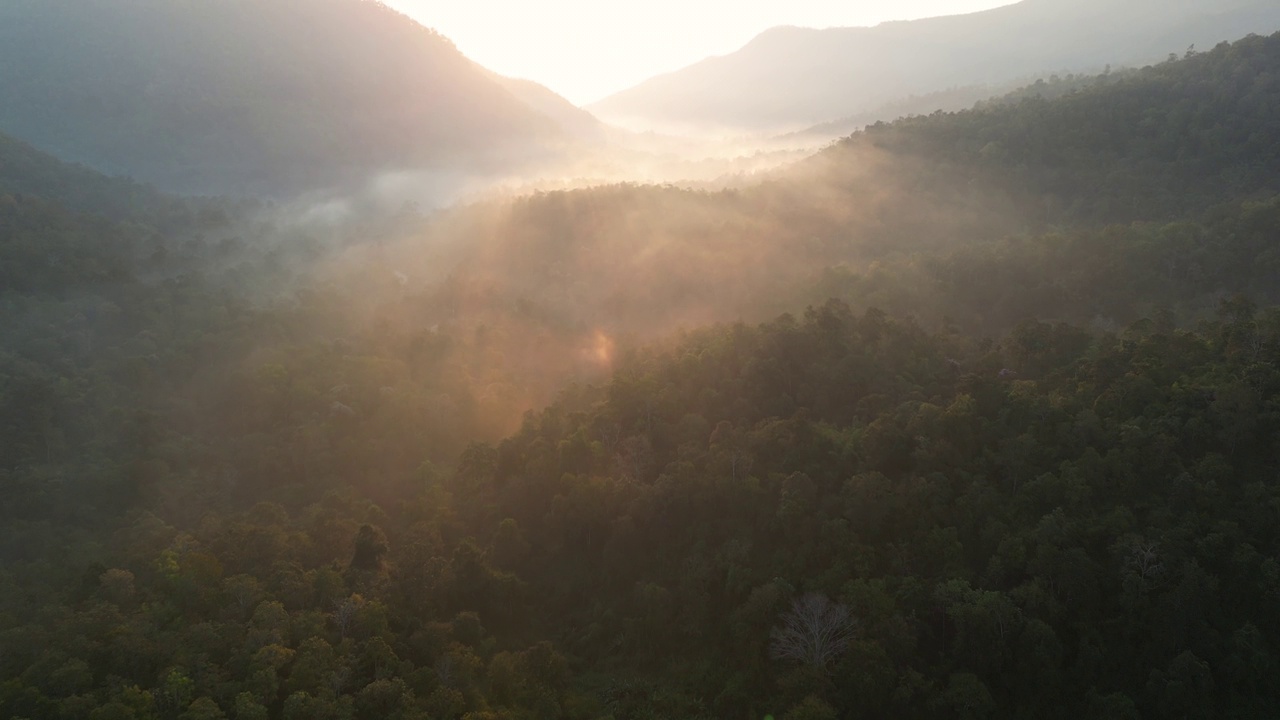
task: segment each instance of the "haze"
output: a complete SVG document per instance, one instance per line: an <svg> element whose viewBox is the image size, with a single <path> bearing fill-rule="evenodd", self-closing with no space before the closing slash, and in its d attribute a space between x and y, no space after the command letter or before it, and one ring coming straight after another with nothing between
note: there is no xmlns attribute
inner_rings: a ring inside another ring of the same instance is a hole
<svg viewBox="0 0 1280 720"><path fill-rule="evenodd" d="M386 4L441 32L471 59L501 74L538 81L578 104L587 104L660 73L671 72L703 58L732 52L769 27L784 25L808 27L866 26L883 22L980 11L1011 4L1008 0L917 0L885 1L801 0L786 3L773 0L657 0L625 3L570 0L531 3L520 0L474 0L463 3L445 3L426 0L386 0Z"/></svg>
<svg viewBox="0 0 1280 720"><path fill-rule="evenodd" d="M709 5L698 0L514 6L421 0L0 0L0 720L1084 720L1280 719L1280 0L1034 0L960 15L866 24L983 7L983 0Z"/></svg>

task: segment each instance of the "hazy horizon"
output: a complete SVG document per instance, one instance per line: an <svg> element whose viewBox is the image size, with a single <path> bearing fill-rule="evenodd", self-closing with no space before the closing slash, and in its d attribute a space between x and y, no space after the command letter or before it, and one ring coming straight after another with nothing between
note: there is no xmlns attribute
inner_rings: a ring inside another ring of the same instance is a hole
<svg viewBox="0 0 1280 720"><path fill-rule="evenodd" d="M710 57L734 52L762 32L777 26L826 27L874 26L881 23L975 12L1015 4L1015 0L905 0L901 2L838 2L834 0L804 0L783 4L756 0L733 3L723 0L688 3L666 0L624 7L577 0L556 0L535 5L508 0L483 0L454 4L432 4L422 0L382 0L387 4L446 36L469 58L500 74L539 82L580 106L586 106L657 75L668 73Z"/></svg>

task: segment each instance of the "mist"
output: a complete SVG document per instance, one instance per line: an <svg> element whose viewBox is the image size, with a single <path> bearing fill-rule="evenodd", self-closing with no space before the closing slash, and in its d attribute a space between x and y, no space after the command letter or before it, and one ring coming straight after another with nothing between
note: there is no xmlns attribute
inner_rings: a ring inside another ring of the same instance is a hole
<svg viewBox="0 0 1280 720"><path fill-rule="evenodd" d="M607 125L535 83L500 77L464 57L448 40L375 3L356 0L239 0L209 4L100 0L0 4L0 131L0 183L0 717L206 720L603 720L736 718L1274 716L1275 618L1280 413L1280 182L1280 36L1254 37L1132 69L969 82L872 106L831 98L846 116L778 137L800 123L699 122L695 132L633 132ZM758 86L736 100L786 114L789 96ZM1080 10L1061 0L1027 0L1023 19ZM137 179L106 177L92 168L128 168Z"/></svg>

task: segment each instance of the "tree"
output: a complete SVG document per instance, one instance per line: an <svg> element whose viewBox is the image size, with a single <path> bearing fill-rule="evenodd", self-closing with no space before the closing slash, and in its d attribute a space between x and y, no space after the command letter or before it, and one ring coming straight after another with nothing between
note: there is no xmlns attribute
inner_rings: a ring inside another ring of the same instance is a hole
<svg viewBox="0 0 1280 720"><path fill-rule="evenodd" d="M975 720L993 715L997 707L989 690L979 677L970 673L957 673L950 677L947 688L942 698L943 702L952 709L954 716L963 720Z"/></svg>
<svg viewBox="0 0 1280 720"><path fill-rule="evenodd" d="M236 697L235 706L235 715L236 720L267 720L269 716L267 708L261 704L254 698L252 693L246 692L242 692Z"/></svg>
<svg viewBox="0 0 1280 720"><path fill-rule="evenodd" d="M216 702L209 698L203 697L194 701L183 714L179 716L179 720L225 720L226 716L222 711Z"/></svg>
<svg viewBox="0 0 1280 720"><path fill-rule="evenodd" d="M360 720L391 720L400 718L405 710L413 706L414 701L413 694L400 679L391 680L381 679L368 684L357 694L355 702L356 716Z"/></svg>
<svg viewBox="0 0 1280 720"><path fill-rule="evenodd" d="M516 570L529 554L531 550L531 546L525 538L516 520L507 517L500 524L491 541L489 555L495 566L504 570Z"/></svg>
<svg viewBox="0 0 1280 720"><path fill-rule="evenodd" d="M128 608L135 595L135 577L133 573L127 570L119 569L109 569L100 575L100 582L104 598L120 607Z"/></svg>
<svg viewBox="0 0 1280 720"><path fill-rule="evenodd" d="M383 560L389 549L386 538L381 530L373 526L367 524L360 527L355 542L355 548L351 563L351 568L356 570L375 571L382 569Z"/></svg>
<svg viewBox="0 0 1280 720"><path fill-rule="evenodd" d="M847 606L833 603L823 594L809 593L796 600L789 611L782 616L782 624L771 631L771 654L776 659L787 659L807 664L817 668L824 668L839 655L847 649L854 633L855 623Z"/></svg>
<svg viewBox="0 0 1280 720"><path fill-rule="evenodd" d="M839 716L833 707L816 696L809 695L801 703L793 707L783 716L783 720L836 720Z"/></svg>
<svg viewBox="0 0 1280 720"><path fill-rule="evenodd" d="M156 703L164 716L173 717L189 706L192 700L191 696L194 691L194 683L183 670L175 668L170 670L164 678Z"/></svg>

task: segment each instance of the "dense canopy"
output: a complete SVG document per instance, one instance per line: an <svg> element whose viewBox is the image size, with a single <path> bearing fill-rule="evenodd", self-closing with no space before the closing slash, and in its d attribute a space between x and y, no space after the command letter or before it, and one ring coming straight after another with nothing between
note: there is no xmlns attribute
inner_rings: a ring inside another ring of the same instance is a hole
<svg viewBox="0 0 1280 720"><path fill-rule="evenodd" d="M425 217L408 210L322 222L267 205L175 197L60 163L12 139L0 138L0 614L0 717L76 719L441 719L1274 717L1279 714L1280 505L1280 186L1280 36L1260 37L1055 93L1037 85L973 110L881 124L757 182L724 191L621 185L474 203Z"/></svg>

